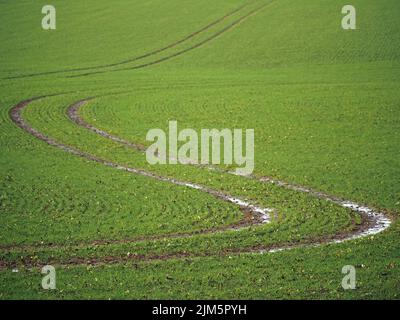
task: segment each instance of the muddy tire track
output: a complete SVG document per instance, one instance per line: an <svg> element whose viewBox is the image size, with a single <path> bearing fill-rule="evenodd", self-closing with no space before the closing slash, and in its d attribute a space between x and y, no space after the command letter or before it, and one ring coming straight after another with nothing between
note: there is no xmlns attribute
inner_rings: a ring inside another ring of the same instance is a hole
<svg viewBox="0 0 400 320"><path fill-rule="evenodd" d="M193 254L185 252L179 253L168 253L160 255L148 254L150 255L108 256L91 258L85 257L79 257L64 259L55 259L51 261L32 261L27 257L18 262L0 261L0 269L8 268L18 264L28 268L38 267L49 263L62 266L114 264L132 261L146 261L176 259L214 256L219 255L224 256L228 254L272 253L299 248L317 247L322 245L335 244L364 237L382 232L390 226L391 221L383 214L350 201L345 201L305 187L293 185L266 177L261 178L247 177L263 182L276 184L282 187L301 192L305 192L322 199L333 202L359 213L362 219L362 223L350 232L342 232L334 236L305 239L299 244L284 243L277 245L257 246L224 250L218 254L214 252L206 252ZM203 186L161 176L139 169L131 168L99 158L53 140L29 125L22 117L21 113L31 102L49 97L43 96L21 101L10 110L10 117L15 124L31 135L53 146L72 154L100 164L181 186L192 188L209 194L221 200L235 203L244 214L244 218L236 224L191 232L143 237L132 239L91 241L90 244L101 245L157 240L169 238L186 238L201 234L211 234L231 230L237 230L269 222L271 209L257 207L241 200ZM84 127L113 140L128 145L137 149L135 144L110 135L102 135L102 131L90 125L86 126L84 120L79 117L78 110L82 105L93 98L87 98L74 103L68 110L68 114L72 116L71 120ZM13 250L37 248L69 248L71 245L28 245L3 246L1 250ZM79 243L83 246L90 243Z"/></svg>
<svg viewBox="0 0 400 320"><path fill-rule="evenodd" d="M215 257L225 257L231 255L258 254L270 254L297 249L305 249L316 248L321 246L337 244L348 240L350 232L345 232L332 236L307 238L297 243L290 243L286 242L278 244L260 245L260 244L248 247L230 248L225 248L219 252L211 251L207 251L192 253L186 251L169 253L157 253L143 254L131 253L115 255L95 256L78 256L62 258L56 258L46 259L45 261L29 256L22 257L16 261L6 261L0 260L0 270L23 267L30 269L43 267L45 265L50 265L68 268L75 266L99 266L141 262L162 261L184 259L206 258ZM360 230L364 228L360 226L356 230Z"/></svg>
<svg viewBox="0 0 400 320"><path fill-rule="evenodd" d="M182 238L200 234L206 234L234 230L238 230L249 227L269 223L271 219L270 213L274 212L274 209L257 206L246 201L223 193L201 185L183 181L168 177L162 176L140 169L129 167L106 160L79 150L70 146L60 143L53 139L47 136L30 126L23 118L21 113L28 105L34 101L46 98L45 96L25 100L19 103L10 110L10 117L15 124L31 135L51 146L59 148L66 152L85 159L110 167L131 173L136 174L157 180L192 189L209 194L217 199L236 205L243 214L243 218L239 221L233 224L194 231L170 234L163 234L155 236L141 237L131 240L134 242L163 239L168 238ZM74 104L75 108L94 98L89 98L81 100ZM118 241L105 241L99 240L93 242L97 244L106 243L118 243ZM2 246L0 249L6 249L21 248L21 246Z"/></svg>
<svg viewBox="0 0 400 320"><path fill-rule="evenodd" d="M331 202L342 207L351 209L351 210L360 214L364 217L364 221L370 221L369 227L364 230L359 230L355 236L356 237L366 236L376 234L388 228L391 222L385 215L370 208L356 203L352 201L342 199L322 192L316 191L304 186L296 185L268 177L261 177L261 178L251 175L242 177L254 180L264 183L269 183L298 192L306 193L323 200ZM83 103L79 102L71 105L67 110L67 115L74 123L108 139L112 140L131 148L141 152L146 152L146 147L145 146L131 142L116 136L110 134L103 130L97 128L85 121L79 114L79 110L85 104ZM207 166L194 164L188 164L195 166L227 174L238 175L233 171L228 171L218 167L210 165Z"/></svg>

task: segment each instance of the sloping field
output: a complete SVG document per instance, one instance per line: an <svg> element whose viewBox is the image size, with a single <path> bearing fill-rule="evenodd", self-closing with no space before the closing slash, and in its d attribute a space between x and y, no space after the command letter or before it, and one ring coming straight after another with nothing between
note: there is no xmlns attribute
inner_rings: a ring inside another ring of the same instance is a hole
<svg viewBox="0 0 400 320"><path fill-rule="evenodd" d="M0 66L0 299L23 298L133 298L137 299L180 298L276 299L399 298L400 280L400 226L397 219L400 205L400 80L399 1L354 0L352 4L357 8L357 31L341 29L342 1L293 0L169 1L102 1L82 1L52 1L57 10L57 30L43 31L40 25L42 4L30 1L0 2L1 29ZM255 129L255 168L251 177L232 174L234 166L150 165L146 160L146 133L154 127L167 131L170 120L176 120L180 129L225 128ZM57 272L57 290L42 290L40 270L43 265L53 265ZM344 265L354 265L357 271L357 290L344 290L341 285Z"/></svg>

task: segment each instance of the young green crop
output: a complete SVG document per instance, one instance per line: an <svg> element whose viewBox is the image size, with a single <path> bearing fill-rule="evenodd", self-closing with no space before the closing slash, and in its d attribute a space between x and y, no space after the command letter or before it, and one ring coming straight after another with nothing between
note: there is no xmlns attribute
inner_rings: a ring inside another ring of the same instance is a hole
<svg viewBox="0 0 400 320"><path fill-rule="evenodd" d="M354 0L352 4L357 8L358 30L346 31L340 28L342 2L337 0L322 4L317 0L235 1L113 1L112 9L106 0L96 1L52 1L57 10L57 31L43 31L40 26L40 4L30 1L2 4L0 80L0 261L19 269L17 273L5 268L0 269L0 299L25 298L277 298L358 298L398 298L399 264L399 212L400 150L399 124L400 76L398 0ZM80 115L91 124L126 140L150 145L145 139L147 131L153 128L167 129L168 120L177 120L181 128L255 128L256 177L267 176L310 187L384 211L393 219L392 227L382 234L347 243L316 248L300 248L273 254L236 254L249 248L308 243L353 230L360 224L360 216L349 210L310 195L273 185L192 166L151 166L146 161L145 155L78 126L67 117L66 110L73 102L90 97L96 97L81 108ZM275 209L279 215L271 224L242 230L184 238L129 241L138 237L194 231L235 223L243 216L238 207L197 191L106 167L64 152L29 135L11 121L9 113L12 106L25 99L55 93L63 94L33 102L23 112L24 119L33 127L59 142L116 163L199 184ZM39 268L23 268L24 261L61 264L75 259L107 261L111 257L118 258L113 265L57 267L57 291L46 292L40 288L41 275ZM105 73L80 76L88 71L48 73L67 69L95 67L121 62L167 46L184 38L244 5L248 5L188 40L151 56L124 64L120 68L129 68L167 58L155 64L135 70L115 71L120 67L109 66L98 68ZM341 267L354 264L358 274L357 290L343 291ZM176 255L186 258L154 261L123 260L134 254L146 257ZM230 25L262 4L268 5L234 25Z"/></svg>

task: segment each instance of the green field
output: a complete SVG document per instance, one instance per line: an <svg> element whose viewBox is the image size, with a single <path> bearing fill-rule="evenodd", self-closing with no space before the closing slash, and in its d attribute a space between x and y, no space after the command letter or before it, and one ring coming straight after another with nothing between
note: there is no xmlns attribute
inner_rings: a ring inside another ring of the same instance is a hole
<svg viewBox="0 0 400 320"><path fill-rule="evenodd" d="M165 1L91 0L51 1L57 11L57 30L43 30L41 9L47 1L0 1L0 152L0 299L398 299L400 292L400 47L400 2L396 0L353 0L352 4L357 10L357 30L343 30L341 26L343 0L245 0L211 1L177 0ZM219 165L215 170L193 165L149 165L144 153L126 144L150 145L145 134L152 128L167 129L169 120L177 120L180 128L242 128L255 130L255 168L251 178L229 174L230 166ZM342 200L351 201L381 213L391 220L391 226L380 233L338 243L332 241L350 237L368 226L363 215L340 204ZM215 196L215 192L244 200L255 206L273 209L270 223L256 223L236 204ZM86 98L77 112L86 123L121 140L115 141L77 124L69 118L70 106ZM52 264L57 270L57 289L45 291L41 286L41 266ZM32 98L20 111L20 115L29 127L52 141L50 145L17 125L12 109L19 103ZM353 265L357 272L356 290L344 290L341 285L344 265ZM205 190L198 190L172 181L201 185ZM298 190L299 185L316 192Z"/></svg>

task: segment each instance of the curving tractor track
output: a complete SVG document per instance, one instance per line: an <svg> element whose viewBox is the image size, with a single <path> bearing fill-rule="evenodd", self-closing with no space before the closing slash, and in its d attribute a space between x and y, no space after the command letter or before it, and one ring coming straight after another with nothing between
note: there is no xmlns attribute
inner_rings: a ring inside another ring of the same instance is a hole
<svg viewBox="0 0 400 320"><path fill-rule="evenodd" d="M193 232L187 232L109 241L102 240L65 245L58 244L20 245L0 246L0 249L8 251L17 250L44 248L57 248L95 244L104 245L119 243L131 243L169 238L187 238L202 234L213 234L246 228L270 222L277 213L275 209L258 206L249 202L199 184L163 176L137 168L129 167L101 158L55 140L32 127L22 118L22 111L34 101L48 98L55 95L48 95L24 100L12 107L9 114L12 121L27 133L52 146L61 149L66 152L93 162L120 170L157 180L206 193L220 200L237 205L243 214L242 220L234 224L206 229ZM391 223L390 219L383 214L365 206L304 187L265 177L246 176L242 179L254 179L262 183L272 183L281 187L299 192L303 192L357 212L362 217L362 223L350 232L342 232L330 237L310 239L305 240L302 244L287 243L279 245L250 247L225 250L222 254L274 252L302 247L311 247L341 242L360 238L379 233L387 229ZM272 0L257 7L234 21L209 37L187 48L149 62L134 66L127 66L112 70L98 70L110 67L117 67L149 57L175 47L193 38L244 9L248 4L242 6L186 37L171 44L143 55L115 63L93 67L62 70L18 76L12 78L20 78L54 74L75 71L91 71L86 73L72 76L70 77L82 76L92 74L142 68L161 63L195 49L218 37L261 10L274 1ZM102 257L93 259L85 258L73 258L61 260L47 261L45 263L65 266L87 264L94 265L116 263L132 260L138 260L145 261L159 259L174 259L195 255L185 252L157 255L137 255L108 257ZM68 108L67 115L74 123L103 137L141 152L145 152L145 146L128 141L93 126L79 116L79 109L86 103L94 98L90 97L76 102ZM43 265L41 263L27 259L23 261L24 266L33 267ZM215 167L201 167L206 170L217 170L227 174L235 174ZM7 268L11 266L10 262L0 261L0 268ZM212 254L203 253L196 256L207 256Z"/></svg>
<svg viewBox="0 0 400 320"><path fill-rule="evenodd" d="M210 194L220 200L236 204L243 213L242 219L237 223L231 225L218 227L192 232L186 232L112 241L96 240L90 243L104 245L119 243L130 243L171 238L186 238L201 234L212 234L234 230L238 230L270 222L272 213L277 213L274 209L260 207L243 200L198 184L159 175L137 168L128 167L108 160L103 159L59 142L47 136L29 125L22 117L22 111L29 106L31 102L49 97L45 96L21 101L10 110L10 118L15 124L26 132L47 144L84 159L110 167L165 182L193 189ZM302 247L314 247L328 244L339 243L380 233L387 229L391 223L390 219L383 214L372 209L347 200L343 200L308 188L265 177L259 178L248 176L243 179L255 179L263 183L272 183L284 188L307 193L315 197L326 200L359 213L362 219L362 223L350 232L341 232L332 237L309 239L301 244L286 243L281 245L261 246L225 250L222 254L257 253L270 253ZM86 264L97 265L123 262L133 260L147 261L152 260L161 260L210 255L205 253L195 255L185 252L160 255L137 255L95 258L74 258L63 260L46 261L46 263L65 266ZM80 117L78 113L80 107L93 98L88 98L76 102L68 108L67 113L71 120L78 125L94 132L106 138L143 152L143 146L127 141L97 128L89 124ZM72 245L42 245L20 245L1 247L2 250L13 250L38 248L67 247ZM44 264L26 259L23 263L25 267L35 267ZM0 268L6 268L11 266L9 262L0 261ZM89 245L82 242L74 245L78 246ZM213 167L212 170L222 170ZM233 174L232 172L224 171L223 172Z"/></svg>
<svg viewBox="0 0 400 320"><path fill-rule="evenodd" d="M129 58L122 61L89 67L73 68L27 74L7 77L3 79L14 79L29 78L39 76L51 75L75 72L86 72L82 74L72 75L66 77L80 77L95 74L112 72L126 70L141 69L150 66L158 64L193 50L211 41L230 30L234 27L260 11L275 1L276 0L270 0L270 1L259 6L235 20L215 33L203 40L189 47L172 54L166 56L152 61L134 66L121 68L113 70L102 70L108 68L117 67L125 65L148 58L178 46L192 39L197 37L213 27L218 25L237 14L243 11L247 7L258 2L246 3L242 5L223 16L205 26L200 29L189 34L183 38L165 46L135 57Z"/></svg>

